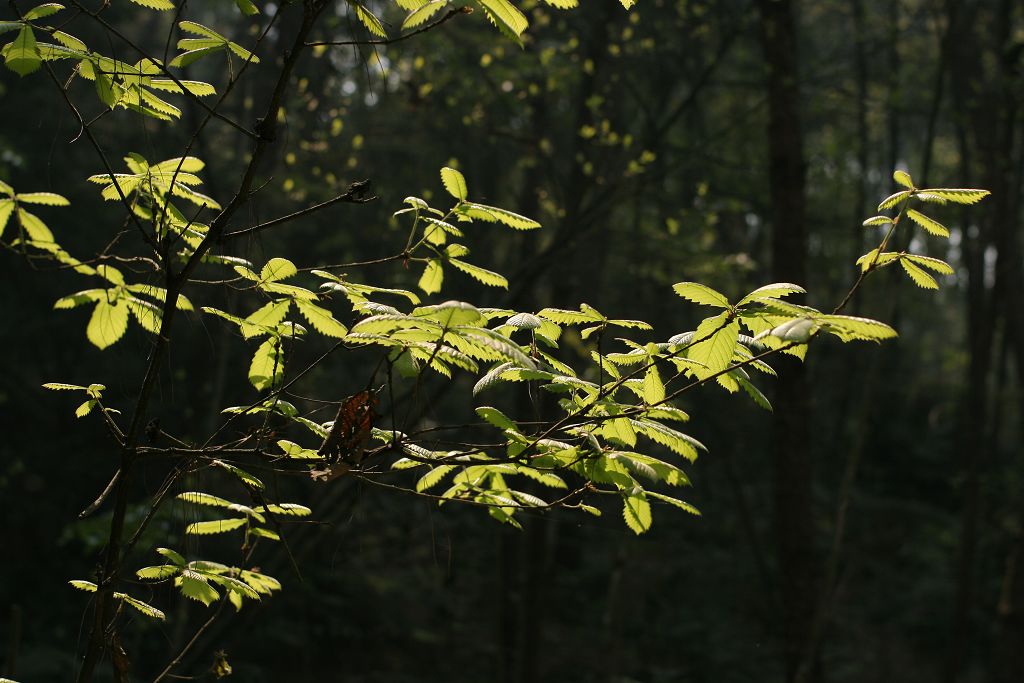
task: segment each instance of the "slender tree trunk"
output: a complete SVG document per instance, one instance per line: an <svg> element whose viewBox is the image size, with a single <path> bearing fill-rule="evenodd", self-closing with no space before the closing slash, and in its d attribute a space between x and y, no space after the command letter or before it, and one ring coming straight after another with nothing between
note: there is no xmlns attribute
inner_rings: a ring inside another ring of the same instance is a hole
<svg viewBox="0 0 1024 683"><path fill-rule="evenodd" d="M811 453L808 447L807 414L809 409L808 386L804 365L792 361L781 366L775 394L774 455L775 520L781 590L783 653L787 681L795 681L803 648L809 634L814 614L817 582L814 546L812 493L813 474ZM767 69L767 89L769 112L770 193L772 204L772 259L774 280L806 283L805 164L800 113L796 18L792 0L759 0L762 46Z"/></svg>
<svg viewBox="0 0 1024 683"><path fill-rule="evenodd" d="M965 158L973 146L984 171L981 182L994 193L975 239L965 235L964 242L968 274L968 337L969 359L967 383L958 434L964 485L964 496L960 542L955 568L955 588L950 643L944 680L953 683L959 679L970 650L975 594L975 568L984 500L981 482L990 457L993 439L988 427L991 408L988 389L995 332L1008 300L1015 298L1008 288L1007 275L1013 268L1002 267L1013 259L1014 229L1013 188L1011 184L1013 169L1006 150L1014 148L1015 111L1003 54L1011 28L1012 2L1002 0L990 16L995 40L989 40L998 66L991 83L979 83L977 75L985 73L985 56L971 29L976 22L967 18L950 28L958 38L950 43L960 50L960 59L953 60L963 70L955 80L961 90L955 99L969 103L965 108L960 104L961 120L970 122L977 139L972 146L965 135L960 138ZM986 283L986 252L992 245L998 248L996 275L991 286Z"/></svg>

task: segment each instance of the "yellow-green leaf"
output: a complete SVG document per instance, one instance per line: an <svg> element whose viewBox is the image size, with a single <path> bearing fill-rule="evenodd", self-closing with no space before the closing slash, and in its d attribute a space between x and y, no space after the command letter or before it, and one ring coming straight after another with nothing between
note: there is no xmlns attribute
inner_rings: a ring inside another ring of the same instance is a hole
<svg viewBox="0 0 1024 683"><path fill-rule="evenodd" d="M943 237L949 237L950 233L947 228L937 221L915 210L907 210L907 216L925 230L931 234Z"/></svg>
<svg viewBox="0 0 1024 683"><path fill-rule="evenodd" d="M938 289L938 284L934 278L918 266L906 259L901 259L900 262L901 265L913 281L920 287L927 289Z"/></svg>
<svg viewBox="0 0 1024 683"><path fill-rule="evenodd" d="M122 338L126 331L129 317L129 309L127 301L123 298L118 298L112 302L103 299L98 302L88 323L86 332L88 340L101 350L113 344Z"/></svg>
<svg viewBox="0 0 1024 683"><path fill-rule="evenodd" d="M337 338L343 338L347 333L347 329L344 325L334 318L331 312L308 301L296 299L295 304L299 311L309 322L314 329L326 336Z"/></svg>
<svg viewBox="0 0 1024 683"><path fill-rule="evenodd" d="M423 273L418 283L419 288L427 294L431 294L440 292L444 277L443 268L438 259L430 259L427 263Z"/></svg>
<svg viewBox="0 0 1024 683"><path fill-rule="evenodd" d="M694 282L681 282L673 285L673 290L680 296L695 303L722 308L727 308L729 305L729 301L724 295L713 289L700 283Z"/></svg>
<svg viewBox="0 0 1024 683"><path fill-rule="evenodd" d="M650 504L643 489L636 488L633 492L623 496L624 506L622 514L628 527L638 535L643 533L651 528L652 518Z"/></svg>
<svg viewBox="0 0 1024 683"><path fill-rule="evenodd" d="M466 200L468 196L468 188L464 177L458 170L448 167L443 167L440 172L442 182L446 190L450 194L455 198L462 201Z"/></svg>

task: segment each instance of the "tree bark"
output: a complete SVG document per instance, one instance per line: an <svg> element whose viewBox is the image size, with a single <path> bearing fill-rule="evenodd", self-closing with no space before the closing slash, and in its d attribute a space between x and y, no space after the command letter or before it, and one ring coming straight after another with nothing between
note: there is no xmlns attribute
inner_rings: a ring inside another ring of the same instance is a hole
<svg viewBox="0 0 1024 683"><path fill-rule="evenodd" d="M804 366L797 362L783 362L775 389L774 458L775 524L782 607L782 647L787 681L796 681L802 651L813 621L817 588L817 573L814 546L812 493L813 472L811 455L807 440L808 384ZM799 85L796 17L792 0L759 0L761 42L767 71L766 82L769 112L768 132L770 189L772 208L772 276L774 280L806 284L805 161L799 105Z"/></svg>

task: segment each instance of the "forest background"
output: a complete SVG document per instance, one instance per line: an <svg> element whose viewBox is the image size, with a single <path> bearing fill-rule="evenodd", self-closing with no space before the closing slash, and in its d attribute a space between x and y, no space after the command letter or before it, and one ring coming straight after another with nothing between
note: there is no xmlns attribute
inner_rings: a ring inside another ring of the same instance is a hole
<svg viewBox="0 0 1024 683"><path fill-rule="evenodd" d="M282 549L267 566L289 589L256 607L223 616L186 663L199 673L224 649L239 680L466 681L782 681L1016 681L1024 679L1024 438L1024 263L1019 249L1024 140L1024 9L1010 0L687 1L642 2L629 13L610 0L593 0L570 12L525 3L532 25L521 49L473 17L459 16L405 42L315 49L300 61L266 172L272 178L247 209L254 223L333 197L357 180L370 179L377 202L333 207L247 241L248 258L257 263L284 251L297 262L352 261L391 254L403 235L391 215L406 195L438 196L437 168L458 166L480 200L538 219L542 233L492 232L473 249L476 260L509 276L508 293L451 277L444 296L493 306L566 307L589 301L611 317L645 319L658 329L687 330L697 319L669 290L679 280L701 281L734 297L768 281L803 283L823 308L840 300L857 274L852 262L878 240L860 224L892 190L892 169L908 168L918 184L988 188L994 196L980 207L942 209L952 239L927 245L957 269L937 293L924 291L892 269L865 283L850 311L892 323L901 336L876 347L821 341L805 363L779 361L780 381L766 384L776 412L710 388L687 400L694 435L711 449L688 470L698 517L664 506L650 532L637 538L614 513L599 518L559 511L523 515L521 532L478 513L339 479L315 501L318 523L295 546L300 574ZM83 314L49 312L74 281L69 272L34 272L12 252L3 255L0 481L5 552L0 592L1 671L26 681L71 679L86 631L82 599L65 582L95 572L110 513L75 520L108 481L110 445L100 420L75 420L64 398L40 388L47 381L92 382L100 367L107 386L126 386L141 373L148 338L131 336L102 354L82 340ZM94 250L107 207L83 178L100 171L58 95L5 71L0 76L0 178L26 188L59 191L73 201L74 218L61 217L68 244ZM188 371L161 384L162 400L181 409L162 418L176 433L209 432L220 406L247 402L246 355L229 355L230 330L204 320L173 351ZM112 114L92 125L154 160L173 155L187 139L187 125L153 134L154 121ZM183 618L134 634L128 651L164 660L191 636L184 617L206 608L181 599L173 609ZM223 197L246 147L199 138L208 194ZM107 18L160 53L170 16L131 8ZM249 35L231 2L204 5L207 26L236 26L239 41ZM240 83L239 118L268 94L256 76ZM429 407L437 422L457 422L466 410L451 394ZM358 389L337 369L317 380L343 397ZM339 35L370 36L344 12L330 25ZM408 288L416 277L389 263L378 276ZM270 62L285 49L272 38L260 53ZM183 106L183 122L195 121L201 110ZM797 671L811 642L811 671ZM587 354L583 340L562 345Z"/></svg>

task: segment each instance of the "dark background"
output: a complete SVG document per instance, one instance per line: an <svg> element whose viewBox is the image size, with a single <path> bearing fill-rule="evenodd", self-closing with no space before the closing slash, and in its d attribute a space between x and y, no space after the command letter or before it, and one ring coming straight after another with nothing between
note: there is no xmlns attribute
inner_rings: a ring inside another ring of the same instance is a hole
<svg viewBox="0 0 1024 683"><path fill-rule="evenodd" d="M734 298L768 281L806 284L809 305L831 310L857 278L853 261L880 238L860 224L893 189L892 169L909 169L919 186L987 187L994 195L976 208L937 207L930 213L952 229L950 241L919 237L909 246L955 265L939 292L922 291L897 272L881 271L860 290L847 312L890 321L901 336L880 346L816 341L805 367L779 360L780 380L759 382L777 404L774 415L712 385L685 398L689 431L711 450L687 470L695 486L682 494L703 516L659 506L651 532L636 538L613 506L599 519L575 511L523 515L524 531L503 527L477 510L445 506L346 480L313 489L288 479L272 484L282 499L309 501L318 523L298 526L288 540L299 571L280 547L261 548L260 566L286 584L282 594L216 622L178 673L205 677L216 650L226 650L239 681L483 681L734 682L791 680L809 640L820 646L807 680L845 682L1024 681L1024 500L1021 425L1024 421L1024 269L1020 248L1024 8L1009 0L826 0L815 2L643 0L628 14L614 0L593 0L569 13L536 6L524 50L499 37L477 13L392 46L332 48L301 60L263 188L235 223L240 228L335 196L353 180L370 179L380 200L360 207L342 204L254 238L234 252L257 263L281 254L301 267L376 258L398 252L406 233L390 215L408 194L445 202L436 171L457 162L474 198L538 218L544 231L515 234L481 222L466 228L475 263L506 273L512 285L506 294L449 272L441 298L530 311L590 303L609 316L651 321L660 340L694 327L702 313L670 292L675 281L701 280ZM0 504L4 522L0 600L0 670L22 682L71 680L87 634L87 597L65 581L93 576L106 535L110 508L76 522L116 468L117 450L96 418L74 419L71 398L40 389L42 382L104 383L111 406L129 410L140 381L149 340L137 328L104 353L85 343L86 310L51 311L54 299L95 284L6 252L1 255ZM5 70L0 77L0 176L20 191L56 190L71 199L73 208L38 210L72 254L96 254L122 226L123 215L83 179L103 168L44 72L21 79ZM212 317L194 315L174 340L153 410L168 432L198 439L220 424L219 409L254 399L244 375L252 348ZM139 681L153 678L210 611L162 589L134 588L168 613L162 625L134 616L124 639ZM182 122L172 126L116 110L93 125L116 169L131 150L154 161L178 155L202 113L180 97ZM215 121L192 152L206 160L206 191L224 203L236 187L248 142ZM292 7L225 111L242 121L255 119L275 78L273 65L297 20ZM236 541L182 538L186 509L170 505L150 530L133 567L159 563L145 548L164 545L231 561ZM363 388L372 354L357 352L334 357L303 384L303 392L336 401ZM435 382L417 409L430 421L457 423L472 419L469 377ZM171 16L121 5L107 18L160 53ZM251 45L248 24L227 2L190 5L190 16ZM256 301L244 293L196 285L186 293L198 303L247 313ZM347 271L352 280L412 288L419 272L391 264ZM81 17L72 32L103 51L133 62L138 56ZM139 476L135 520L162 479L167 463L151 463ZM365 34L341 9L316 35L340 40ZM190 77L223 82L220 58L190 66ZM94 116L101 113L85 82L71 90ZM184 485L216 491L225 483L206 473ZM590 350L568 338L562 356L577 363ZM838 552L833 551L840 508L846 521Z"/></svg>

